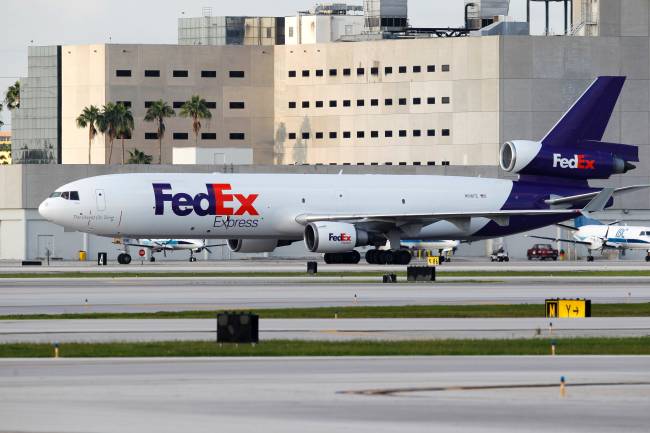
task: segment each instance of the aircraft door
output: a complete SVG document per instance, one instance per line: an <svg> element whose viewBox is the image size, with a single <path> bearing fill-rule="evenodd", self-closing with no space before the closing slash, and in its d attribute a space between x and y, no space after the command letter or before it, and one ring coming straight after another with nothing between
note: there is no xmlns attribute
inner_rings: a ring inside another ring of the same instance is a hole
<svg viewBox="0 0 650 433"><path fill-rule="evenodd" d="M105 192L103 189L99 189L95 190L96 199L97 211L105 211L106 207Z"/></svg>

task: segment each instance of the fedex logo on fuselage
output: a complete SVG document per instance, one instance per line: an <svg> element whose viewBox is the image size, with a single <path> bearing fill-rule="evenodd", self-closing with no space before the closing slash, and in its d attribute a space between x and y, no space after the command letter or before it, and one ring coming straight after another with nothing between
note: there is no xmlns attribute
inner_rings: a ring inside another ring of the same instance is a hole
<svg viewBox="0 0 650 433"><path fill-rule="evenodd" d="M595 169L595 160L586 159L586 155L582 154L576 154L571 159L562 157L562 155L554 152L553 157L553 167L567 168L574 169Z"/></svg>
<svg viewBox="0 0 650 433"><path fill-rule="evenodd" d="M220 184L206 184L206 193L199 193L194 196L181 192L174 194L166 192L172 189L171 184L165 183L152 183L155 199L155 215L165 215L165 202L170 202L172 212L178 216L187 216L193 212L200 216L214 215L225 216L242 216L247 214L253 216L260 215L253 204L260 194L245 194L230 193L232 189L231 184L226 183Z"/></svg>
<svg viewBox="0 0 650 433"><path fill-rule="evenodd" d="M329 233L329 241L336 242L348 243L351 242L351 235L346 233L335 234L333 233Z"/></svg>

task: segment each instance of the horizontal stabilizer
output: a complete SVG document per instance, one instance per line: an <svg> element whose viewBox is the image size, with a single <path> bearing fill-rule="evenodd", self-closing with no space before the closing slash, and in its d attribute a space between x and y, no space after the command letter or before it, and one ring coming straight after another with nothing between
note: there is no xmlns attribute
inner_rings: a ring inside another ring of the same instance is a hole
<svg viewBox="0 0 650 433"><path fill-rule="evenodd" d="M600 192L597 191L588 193L571 196L563 197L555 197L545 200L545 203L551 206L554 206L566 204L571 204L583 202L590 200L597 196ZM650 187L650 185L632 185L634 186L629 186L613 189L613 196L615 196L626 193L632 192Z"/></svg>

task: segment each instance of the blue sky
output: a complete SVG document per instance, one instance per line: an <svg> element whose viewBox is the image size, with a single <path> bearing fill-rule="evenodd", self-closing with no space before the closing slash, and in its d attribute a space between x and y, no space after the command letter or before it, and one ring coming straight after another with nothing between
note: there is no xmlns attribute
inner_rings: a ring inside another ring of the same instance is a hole
<svg viewBox="0 0 650 433"><path fill-rule="evenodd" d="M27 45L85 44L90 43L166 43L175 44L177 40L177 18L183 16L201 16L203 6L211 6L213 15L240 15L283 16L295 14L297 10L307 10L317 2L312 0L241 0L236 2L220 0L84 0L2 0L2 11L3 23L0 29L0 95L3 100L6 88L18 78L27 74ZM459 27L463 25L463 10L464 0L409 0L409 16L411 25L418 27ZM534 2L532 8L532 33L540 33L543 29L544 3ZM562 3L551 5L552 15L552 30L562 31ZM511 0L510 15L525 20L525 0ZM1 114L7 130L10 125L10 115L6 109ZM347 0L351 4L362 4L362 0Z"/></svg>

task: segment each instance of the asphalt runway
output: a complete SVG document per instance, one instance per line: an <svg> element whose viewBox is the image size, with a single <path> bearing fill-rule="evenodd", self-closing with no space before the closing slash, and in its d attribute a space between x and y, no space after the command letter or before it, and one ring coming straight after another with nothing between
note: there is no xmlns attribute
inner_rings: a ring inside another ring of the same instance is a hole
<svg viewBox="0 0 650 433"><path fill-rule="evenodd" d="M119 359L92 359L0 360L0 418L2 431L57 432L211 432L234 428L247 431L296 432L497 432L647 432L650 402L650 356L550 357L501 357L269 358ZM565 376L567 385L563 397L559 389L560 376Z"/></svg>
<svg viewBox="0 0 650 433"><path fill-rule="evenodd" d="M224 309L342 306L367 305L493 304L543 303L546 298L558 297L571 298L587 298L596 303L650 302L650 277L595 277L583 278L579 277L499 278L504 281L492 281L482 278L477 282L409 283L387 284L349 281L329 282L313 278L308 283L283 277L268 278L182 278L170 277L166 278L105 278L87 279L67 278L19 279L0 278L0 314L46 314L102 312L141 312Z"/></svg>
<svg viewBox="0 0 650 433"><path fill-rule="evenodd" d="M365 340L445 339L494 338L630 337L650 335L650 317L630 318L619 318L558 319L532 318L486 318L345 319L260 319L260 337L261 341L276 339L296 339L330 341ZM115 320L87 319L83 320L32 320L0 321L0 343L27 342L43 343L64 342L155 341L184 340L216 340L216 319L121 319Z"/></svg>

